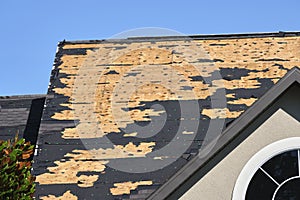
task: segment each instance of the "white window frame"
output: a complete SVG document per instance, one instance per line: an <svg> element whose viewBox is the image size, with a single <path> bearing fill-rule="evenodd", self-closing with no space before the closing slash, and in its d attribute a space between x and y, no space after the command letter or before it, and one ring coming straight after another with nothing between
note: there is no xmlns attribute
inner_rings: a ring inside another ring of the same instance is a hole
<svg viewBox="0 0 300 200"><path fill-rule="evenodd" d="M268 145L255 154L246 164L242 170L235 184L234 189L232 195L232 200L241 200L245 199L247 189L250 182L252 178L258 169L266 162L273 157L284 152L297 149L300 149L300 137L290 137L292 138L288 138L280 140ZM299 156L298 157L298 165L300 165ZM300 166L298 166L299 168L300 170Z"/></svg>

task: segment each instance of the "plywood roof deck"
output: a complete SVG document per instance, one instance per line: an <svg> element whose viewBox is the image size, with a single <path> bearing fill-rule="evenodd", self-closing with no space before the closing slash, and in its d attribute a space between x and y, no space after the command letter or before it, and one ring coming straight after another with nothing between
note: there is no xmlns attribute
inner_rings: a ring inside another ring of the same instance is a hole
<svg viewBox="0 0 300 200"><path fill-rule="evenodd" d="M104 199L144 199L168 180L179 169L195 156L202 145L206 130L211 120L225 120L224 128L243 113L291 69L300 66L300 34L296 32L281 32L277 33L239 34L179 37L153 37L112 40L64 41L59 43L49 87L38 140L38 154L35 158L34 172L37 176L37 196L44 199L58 198L64 196L69 196L73 198ZM156 151L172 141L181 123L193 123L196 119L200 125L197 130L181 130L182 137L193 138L189 148L172 164L156 171L141 173L129 173L112 168L110 164L117 161L126 163L135 160L152 159L158 162L172 158L172 155L154 156ZM154 119L165 114L168 118L162 129L150 137L140 137L143 131L139 129L132 129L136 123L147 124L150 118ZM189 118L182 118L180 114L179 101L198 101L199 115ZM226 106L212 108L209 97L224 88ZM86 149L85 143L91 143L94 141L96 156ZM150 108L155 104L160 104L166 110ZM222 79L211 78L217 70ZM108 138L113 144L106 143L104 138ZM171 86L176 89L176 94L170 90ZM200 71L195 69L196 65L201 67Z"/></svg>

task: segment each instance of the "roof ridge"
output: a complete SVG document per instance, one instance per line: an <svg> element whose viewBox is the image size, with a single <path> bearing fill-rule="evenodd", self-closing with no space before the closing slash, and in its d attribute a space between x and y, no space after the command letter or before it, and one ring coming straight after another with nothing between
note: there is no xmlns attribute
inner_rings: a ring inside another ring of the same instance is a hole
<svg viewBox="0 0 300 200"><path fill-rule="evenodd" d="M181 40L185 38L187 38L195 40L217 40L228 39L249 38L254 38L275 37L291 37L300 36L300 31L280 31L276 32L260 32L254 33L256 32L250 33L236 33L230 34L232 33L212 34L195 35L169 36L143 36L131 37L116 39L104 39L96 40L98 39L84 40L80 40L68 41L64 40L60 42L59 41L59 45L66 44L83 44L104 43L111 43L120 42L124 43L131 42L156 41L160 41L161 40L165 41L172 40Z"/></svg>

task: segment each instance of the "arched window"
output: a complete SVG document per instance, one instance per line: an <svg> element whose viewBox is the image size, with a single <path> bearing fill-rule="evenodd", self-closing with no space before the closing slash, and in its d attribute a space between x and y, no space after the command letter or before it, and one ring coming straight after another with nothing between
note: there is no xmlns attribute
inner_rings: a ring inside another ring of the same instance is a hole
<svg viewBox="0 0 300 200"><path fill-rule="evenodd" d="M278 141L267 146L254 155L247 163L241 172L237 180L233 193L232 200L239 200L243 199L248 200L273 200L300 199L300 138L290 138Z"/></svg>

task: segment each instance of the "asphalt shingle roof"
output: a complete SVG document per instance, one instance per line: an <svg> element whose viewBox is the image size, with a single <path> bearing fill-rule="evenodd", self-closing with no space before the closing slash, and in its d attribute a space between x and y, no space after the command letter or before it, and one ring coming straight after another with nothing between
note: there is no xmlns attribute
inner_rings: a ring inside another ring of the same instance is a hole
<svg viewBox="0 0 300 200"><path fill-rule="evenodd" d="M38 154L34 159L34 172L37 176L37 189L36 196L45 199L64 197L84 199L145 199L168 180L195 156L209 137L206 133L212 123L217 123L219 133L243 113L291 69L300 65L300 33L281 33L200 36L182 37L169 37L135 38L120 40L101 40L66 42L59 43L51 76L38 139ZM163 119L165 120L160 129L150 128L140 128L136 125L147 127L150 118L158 123ZM174 151L161 152L167 144L176 145ZM186 144L187 148L178 156L174 152ZM187 105L183 111L180 110L180 105ZM96 155L86 149L92 147ZM150 168L156 166L161 166L154 170ZM168 160L170 165L163 166Z"/></svg>

